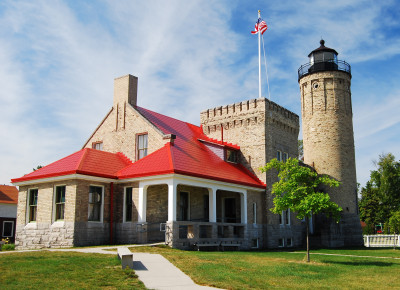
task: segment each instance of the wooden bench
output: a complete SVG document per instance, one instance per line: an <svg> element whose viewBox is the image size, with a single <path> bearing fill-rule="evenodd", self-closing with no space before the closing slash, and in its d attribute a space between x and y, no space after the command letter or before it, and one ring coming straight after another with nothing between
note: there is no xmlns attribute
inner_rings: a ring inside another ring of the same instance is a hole
<svg viewBox="0 0 400 290"><path fill-rule="evenodd" d="M122 269L126 269L124 268L128 267L131 269L133 269L133 253L126 247L118 247L118 256L121 261L122 267Z"/></svg>
<svg viewBox="0 0 400 290"><path fill-rule="evenodd" d="M197 242L193 244L193 245L198 248L197 249L199 252L200 248L201 247L218 247L218 251L219 250L220 242Z"/></svg>
<svg viewBox="0 0 400 290"><path fill-rule="evenodd" d="M220 245L222 250L223 251L224 251L224 247L236 247L238 249L240 248L241 244L240 242L234 241L223 241L223 243L222 241Z"/></svg>

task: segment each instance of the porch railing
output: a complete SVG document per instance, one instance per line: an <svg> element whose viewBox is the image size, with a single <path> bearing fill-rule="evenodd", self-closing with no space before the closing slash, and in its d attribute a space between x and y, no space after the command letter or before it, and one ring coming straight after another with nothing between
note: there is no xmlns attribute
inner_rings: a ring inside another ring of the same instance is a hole
<svg viewBox="0 0 400 290"><path fill-rule="evenodd" d="M367 247L400 247L400 235L364 235L364 246Z"/></svg>

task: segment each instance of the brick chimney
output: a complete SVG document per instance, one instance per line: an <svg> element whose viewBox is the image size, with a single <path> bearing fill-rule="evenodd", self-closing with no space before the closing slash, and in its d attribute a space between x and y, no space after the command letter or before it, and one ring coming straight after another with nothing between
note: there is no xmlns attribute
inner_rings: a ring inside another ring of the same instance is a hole
<svg viewBox="0 0 400 290"><path fill-rule="evenodd" d="M138 78L129 74L124 76L120 77L114 79L114 100L113 105L116 109L119 103L119 107L124 107L124 103L128 103L133 106L136 106L137 102L137 94L138 82Z"/></svg>

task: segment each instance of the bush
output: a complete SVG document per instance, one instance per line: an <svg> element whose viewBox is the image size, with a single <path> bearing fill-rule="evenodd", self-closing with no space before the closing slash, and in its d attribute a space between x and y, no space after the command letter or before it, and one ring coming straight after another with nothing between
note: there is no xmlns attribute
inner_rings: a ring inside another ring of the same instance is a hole
<svg viewBox="0 0 400 290"><path fill-rule="evenodd" d="M2 250L7 251L11 251L15 250L15 244L5 244L2 246Z"/></svg>

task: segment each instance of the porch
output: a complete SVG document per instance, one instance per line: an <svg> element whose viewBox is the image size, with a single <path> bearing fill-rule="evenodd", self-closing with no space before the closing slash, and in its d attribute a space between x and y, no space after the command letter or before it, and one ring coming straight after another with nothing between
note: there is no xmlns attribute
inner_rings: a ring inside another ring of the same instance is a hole
<svg viewBox="0 0 400 290"><path fill-rule="evenodd" d="M192 248L196 245L207 243L224 247L231 245L237 248L248 247L249 243L247 218L248 220L247 205L248 207L247 191L255 189L242 186L190 177L173 175L169 178L143 181L139 182L139 193L138 222L143 242L158 242L163 241L172 247L186 249ZM250 243L258 244L258 237L262 235L262 228L258 229L255 221L250 225L253 238L250 238ZM257 214L254 208L253 215ZM251 208L256 207L251 204Z"/></svg>

